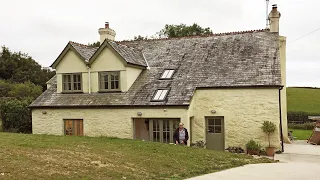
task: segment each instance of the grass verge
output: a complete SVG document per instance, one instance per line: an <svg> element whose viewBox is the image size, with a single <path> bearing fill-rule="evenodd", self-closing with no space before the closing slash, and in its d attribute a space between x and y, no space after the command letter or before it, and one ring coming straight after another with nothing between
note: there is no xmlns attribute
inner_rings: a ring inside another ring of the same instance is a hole
<svg viewBox="0 0 320 180"><path fill-rule="evenodd" d="M288 130L293 132L293 136L296 137L296 140L306 140L311 136L312 132L312 130L308 130L294 129L290 129Z"/></svg>
<svg viewBox="0 0 320 180"><path fill-rule="evenodd" d="M247 155L241 155L223 152L157 143L122 139L99 137L94 138L90 137L76 137L20 134L0 133L0 178L9 179L181 179L219 171L248 164L257 163L268 163L273 161L266 159L255 159Z"/></svg>

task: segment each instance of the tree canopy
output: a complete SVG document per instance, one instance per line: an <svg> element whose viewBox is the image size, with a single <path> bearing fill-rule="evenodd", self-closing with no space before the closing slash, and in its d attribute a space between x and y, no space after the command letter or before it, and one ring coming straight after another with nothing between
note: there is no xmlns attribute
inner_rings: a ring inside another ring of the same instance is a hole
<svg viewBox="0 0 320 180"><path fill-rule="evenodd" d="M1 49L0 54L0 79L6 80L15 83L23 83L29 81L34 84L41 86L45 91L46 86L46 82L55 75L55 72L50 70L44 69L43 70L40 64L39 64L29 56L27 54L19 52L11 52L8 47L3 46Z"/></svg>
<svg viewBox="0 0 320 180"><path fill-rule="evenodd" d="M213 34L212 29L211 31L210 27L204 28L195 23L194 24L189 26L185 24L173 25L175 24L166 24L164 28L158 32L160 38L161 37L169 37L167 38L178 37L191 36L208 35Z"/></svg>

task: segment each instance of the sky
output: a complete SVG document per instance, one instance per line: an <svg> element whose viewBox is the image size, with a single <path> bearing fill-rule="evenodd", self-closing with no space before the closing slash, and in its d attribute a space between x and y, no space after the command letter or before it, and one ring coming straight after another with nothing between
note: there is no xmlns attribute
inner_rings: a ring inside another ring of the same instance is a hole
<svg viewBox="0 0 320 180"><path fill-rule="evenodd" d="M31 56L44 67L50 66L58 56L69 41L73 41L85 44L99 40L98 28L104 27L104 22L110 22L110 27L116 31L116 40L132 39L136 35L151 36L163 28L165 24L178 24L182 23L190 25L196 23L203 27L210 27L215 33L260 29L266 28L266 0L260 0L151 0L57 0L52 1L38 0L0 0L0 46L5 45L13 51L21 51ZM278 4L278 9L282 15L280 21L280 34L287 37L287 86L303 86L320 87L320 30L298 40L297 39L320 28L320 1L314 0L270 0L269 12L272 4Z"/></svg>

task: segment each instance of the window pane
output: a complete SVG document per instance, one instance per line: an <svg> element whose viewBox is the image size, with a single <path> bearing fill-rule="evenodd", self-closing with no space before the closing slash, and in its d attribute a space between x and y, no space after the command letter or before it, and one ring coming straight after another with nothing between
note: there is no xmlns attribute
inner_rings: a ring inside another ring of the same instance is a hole
<svg viewBox="0 0 320 180"><path fill-rule="evenodd" d="M214 119L208 119L208 124L210 125L214 125Z"/></svg>
<svg viewBox="0 0 320 180"><path fill-rule="evenodd" d="M166 78L169 72L169 70L165 70L161 77L162 78Z"/></svg>
<svg viewBox="0 0 320 180"><path fill-rule="evenodd" d="M209 134L210 133L214 133L214 126L210 126L209 124L208 129Z"/></svg>
<svg viewBox="0 0 320 180"><path fill-rule="evenodd" d="M164 100L164 98L165 98L168 91L169 90L162 90L162 92L159 98L159 100Z"/></svg>
<svg viewBox="0 0 320 180"><path fill-rule="evenodd" d="M215 126L215 131L213 132L217 133L221 133L221 126Z"/></svg>
<svg viewBox="0 0 320 180"><path fill-rule="evenodd" d="M174 72L174 70L165 70L161 76L161 79L168 79L172 78L172 76Z"/></svg>
<svg viewBox="0 0 320 180"><path fill-rule="evenodd" d="M167 76L165 77L167 78L171 78L174 72L174 70L170 70Z"/></svg>
<svg viewBox="0 0 320 180"><path fill-rule="evenodd" d="M162 92L162 90L157 90L156 94L153 99L155 100L159 100L159 98Z"/></svg>
<svg viewBox="0 0 320 180"><path fill-rule="evenodd" d="M216 119L214 120L215 124L216 125L221 125L221 119Z"/></svg>

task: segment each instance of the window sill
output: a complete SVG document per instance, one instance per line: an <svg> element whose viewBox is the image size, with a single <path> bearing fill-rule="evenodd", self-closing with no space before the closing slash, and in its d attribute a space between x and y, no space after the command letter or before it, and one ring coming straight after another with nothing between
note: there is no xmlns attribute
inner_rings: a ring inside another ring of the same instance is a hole
<svg viewBox="0 0 320 180"><path fill-rule="evenodd" d="M82 91L62 91L61 94L81 94L84 92Z"/></svg>
<svg viewBox="0 0 320 180"><path fill-rule="evenodd" d="M120 93L123 91L119 90L99 90L98 93Z"/></svg>

